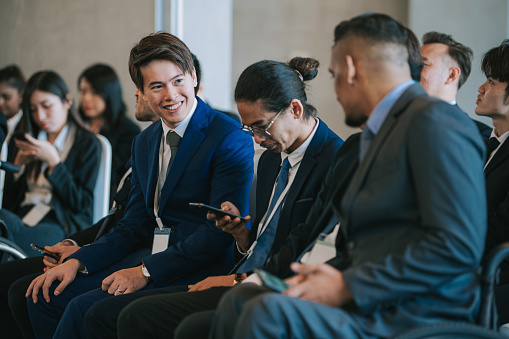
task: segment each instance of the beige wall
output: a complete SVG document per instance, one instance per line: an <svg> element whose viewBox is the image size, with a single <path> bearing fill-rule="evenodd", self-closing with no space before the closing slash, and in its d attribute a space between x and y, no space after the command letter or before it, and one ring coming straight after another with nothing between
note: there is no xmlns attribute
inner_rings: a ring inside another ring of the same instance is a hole
<svg viewBox="0 0 509 339"><path fill-rule="evenodd" d="M308 99L318 110L319 114L328 125L339 135L344 139L358 130L345 126L343 111L336 99L331 78L328 71L330 50L333 42L333 29L341 21L366 12L385 12L406 24L407 18L407 0L386 0L382 1L368 0L310 0L234 0L233 7L233 83L234 87L241 72L248 66L257 61L265 59L272 59L280 61L287 61L296 56L309 56L318 59L321 64L317 78L309 83L310 87Z"/></svg>
<svg viewBox="0 0 509 339"><path fill-rule="evenodd" d="M36 71L43 69L53 69L63 76L73 94L77 94L77 78L83 69L94 63L99 62L110 64L120 77L124 92L124 99L129 109L128 114L134 117L134 86L129 76L127 64L130 47L143 36L154 31L154 5L152 0L88 0L84 1L68 0L0 0L0 69L11 63L17 63L23 70L27 78Z"/></svg>

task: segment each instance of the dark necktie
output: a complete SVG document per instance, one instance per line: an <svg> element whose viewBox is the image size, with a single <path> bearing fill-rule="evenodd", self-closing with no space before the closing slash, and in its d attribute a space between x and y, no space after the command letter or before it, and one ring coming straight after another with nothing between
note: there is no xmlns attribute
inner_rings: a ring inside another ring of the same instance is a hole
<svg viewBox="0 0 509 339"><path fill-rule="evenodd" d="M265 262L269 254L273 244L277 228L280 212L283 204L283 200L277 207L277 208L265 229L260 235L257 240L257 244L254 249L253 252L245 262L239 268L236 272L245 273L250 271L254 268L262 266ZM287 157L282 165L274 192L266 217L269 218L277 202L284 190L288 182L288 176L291 166Z"/></svg>
<svg viewBox="0 0 509 339"><path fill-rule="evenodd" d="M490 157L494 150L498 147L500 143L496 137L492 137L488 140L487 147L487 154L486 163L490 158Z"/></svg>
<svg viewBox="0 0 509 339"><path fill-rule="evenodd" d="M166 176L171 166L177 152L181 139L181 138L178 134L173 131L170 130L167 135L166 139L166 143L170 146L171 152L171 154L166 173Z"/></svg>

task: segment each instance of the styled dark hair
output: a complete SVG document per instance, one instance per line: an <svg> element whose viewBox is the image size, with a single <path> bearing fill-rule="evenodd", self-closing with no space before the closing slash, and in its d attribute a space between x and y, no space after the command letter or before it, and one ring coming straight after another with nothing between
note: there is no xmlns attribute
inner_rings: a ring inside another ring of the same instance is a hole
<svg viewBox="0 0 509 339"><path fill-rule="evenodd" d="M199 61L194 53L192 53L192 58L195 70L197 80L197 84L195 88L194 87L195 95L198 93L201 80L202 73L201 72L201 66Z"/></svg>
<svg viewBox="0 0 509 339"><path fill-rule="evenodd" d="M16 89L20 93L22 92L26 82L24 77L20 69L17 65L10 65L0 70L0 82L6 83L11 87Z"/></svg>
<svg viewBox="0 0 509 339"><path fill-rule="evenodd" d="M270 112L279 112L290 105L291 100L296 99L300 100L304 107L304 119L317 116L316 109L311 105L307 103L306 86L305 81L311 80L315 78L318 72L319 63L316 59L296 57L286 63L269 60L265 60L255 63L244 70L240 76L235 89L234 98L236 102L244 102L253 103L260 99L264 109Z"/></svg>
<svg viewBox="0 0 509 339"><path fill-rule="evenodd" d="M140 69L155 60L166 60L174 63L185 73L193 74L193 62L191 53L188 47L179 38L165 32L151 34L141 39L139 43L132 48L129 59L129 70L131 78L140 91L144 93L143 82L143 76Z"/></svg>
<svg viewBox="0 0 509 339"><path fill-rule="evenodd" d="M26 85L23 94L22 104L23 114L28 116L31 124L33 135L38 136L39 128L35 123L30 112L30 100L33 93L37 90L53 94L59 97L62 102L68 101L70 92L65 82L61 76L53 71L49 70L47 71L40 71L32 75ZM70 105L70 108L68 112L68 121L72 121L79 127L89 132L89 130L83 123L83 122L74 109L74 105Z"/></svg>
<svg viewBox="0 0 509 339"><path fill-rule="evenodd" d="M411 77L415 81L419 82L421 78L421 74L424 64L423 58L421 52L419 40L413 31L405 26L408 36L407 42L408 58L408 63L410 67Z"/></svg>
<svg viewBox="0 0 509 339"><path fill-rule="evenodd" d="M372 13L366 13L348 20L343 21L338 25L336 27L334 33L334 43L335 43L350 35L363 38L375 43L392 43L401 45L405 47L407 46L408 32L405 26L404 26L386 14Z"/></svg>
<svg viewBox="0 0 509 339"><path fill-rule="evenodd" d="M423 45L437 43L443 44L448 46L448 55L457 63L459 68L460 68L461 72L458 84L458 90L465 83L471 71L471 66L473 57L473 53L472 49L454 40L451 35L446 34L433 31L424 34L423 39Z"/></svg>
<svg viewBox="0 0 509 339"><path fill-rule="evenodd" d="M507 83L506 90L505 101L509 96L509 39L504 39L500 45L490 50L483 55L481 66L481 70L486 76L494 79L501 82Z"/></svg>
<svg viewBox="0 0 509 339"><path fill-rule="evenodd" d="M110 66L103 64L94 64L83 71L78 79L78 87L82 78L89 82L93 90L103 98L106 104L105 110L103 113L106 123L106 128L114 128L121 117L125 116L126 110L126 106L123 100L121 85L118 77L114 70ZM87 119L80 103L79 108L79 113L83 121Z"/></svg>

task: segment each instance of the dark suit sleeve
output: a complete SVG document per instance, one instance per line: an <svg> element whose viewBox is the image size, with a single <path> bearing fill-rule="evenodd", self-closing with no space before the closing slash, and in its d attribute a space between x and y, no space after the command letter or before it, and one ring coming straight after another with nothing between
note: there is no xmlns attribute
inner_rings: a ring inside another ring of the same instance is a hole
<svg viewBox="0 0 509 339"><path fill-rule="evenodd" d="M488 222L488 232L487 236L485 253L487 253L497 245L505 241L509 241L509 191L505 198L495 209L494 213L489 217ZM505 169L509 172L509 167Z"/></svg>
<svg viewBox="0 0 509 339"><path fill-rule="evenodd" d="M462 121L465 117L450 113L445 105L436 104L428 108L426 114L416 114L407 129L398 131L406 134L407 144L402 147L406 161L398 165L404 174L411 178L412 188L418 208L417 225L407 225L415 229L407 238L386 245L385 255L372 256L343 271L345 281L351 292L357 305L364 314L370 314L378 306L429 292L455 277L472 272L479 264L485 237L486 225L486 200L483 171L484 148L473 129ZM387 200L398 190L394 186L392 192L387 190ZM384 233L380 234L380 243L394 238L384 238ZM386 225L385 232L391 232L391 225ZM399 213L406 213L403 207ZM377 170L373 167L371 173ZM378 154L383 157L382 151Z"/></svg>

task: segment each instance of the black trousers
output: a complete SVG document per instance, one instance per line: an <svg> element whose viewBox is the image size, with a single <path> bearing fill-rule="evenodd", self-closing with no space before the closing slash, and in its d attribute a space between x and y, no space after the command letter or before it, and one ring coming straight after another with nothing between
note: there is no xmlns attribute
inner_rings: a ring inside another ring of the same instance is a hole
<svg viewBox="0 0 509 339"><path fill-rule="evenodd" d="M178 286L151 290L119 296L100 301L94 304L85 315L85 327L87 336L91 338L115 338L117 334L119 338L172 338L179 323L189 315L202 311L214 310L223 294L231 288L227 287L217 287L202 291L194 292L182 292L187 290L187 286Z"/></svg>
<svg viewBox="0 0 509 339"><path fill-rule="evenodd" d="M28 286L32 279L27 278L28 284L24 283L16 283L18 279L34 275L42 274L44 265L42 260L43 256L33 257L21 260L16 260L0 264L0 326L2 333L2 337L9 338L33 338L34 335L28 315L25 294Z"/></svg>

